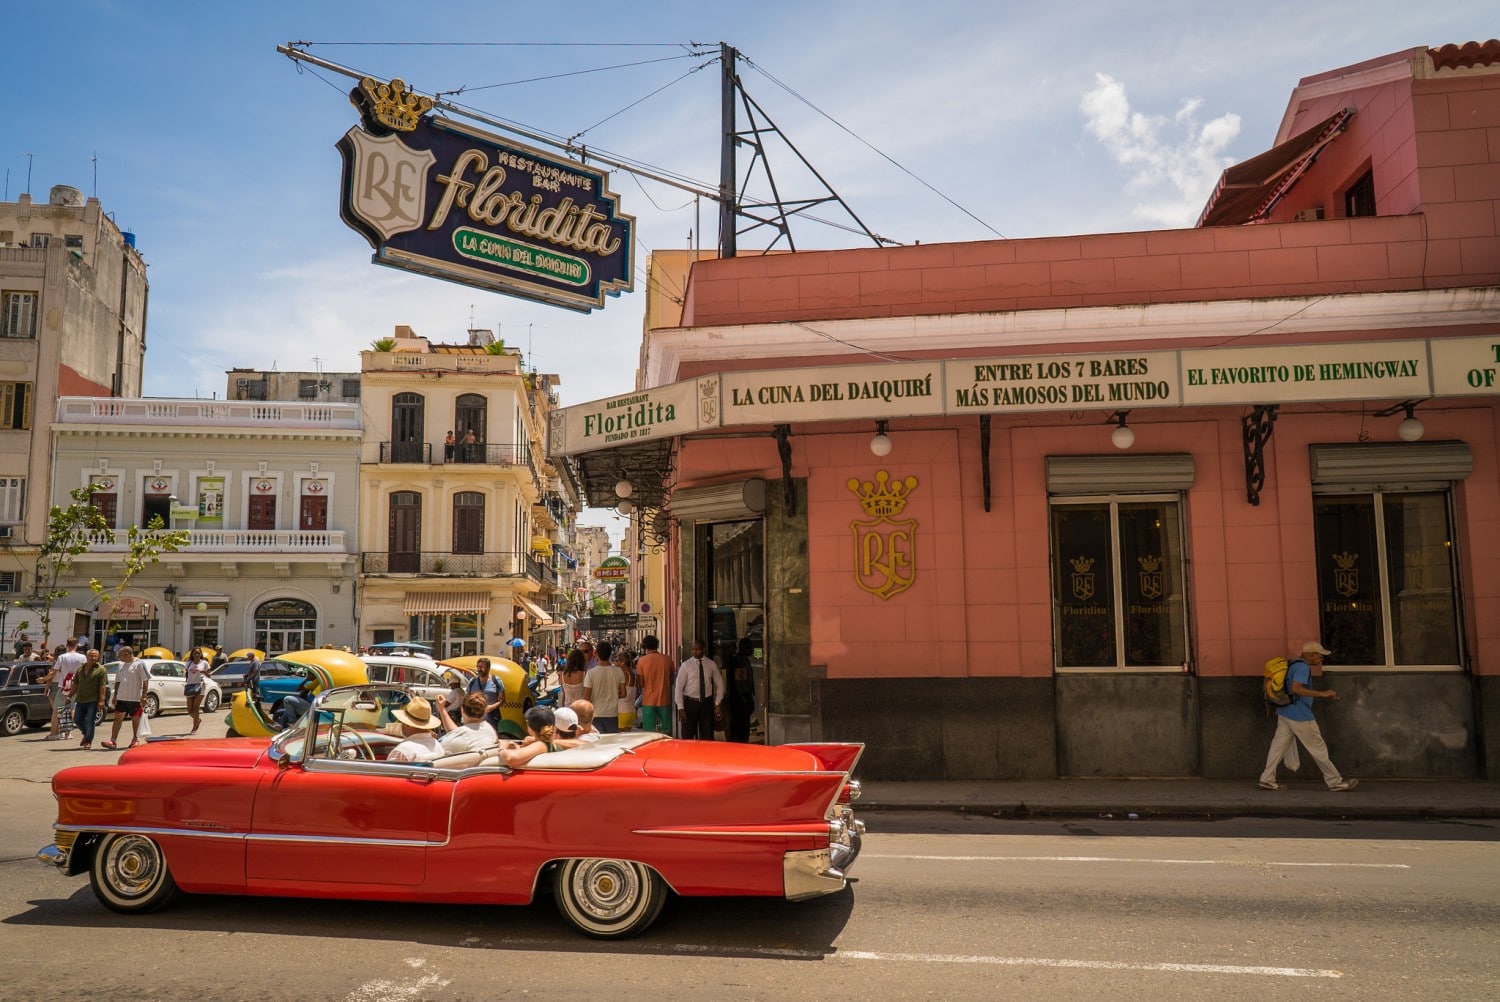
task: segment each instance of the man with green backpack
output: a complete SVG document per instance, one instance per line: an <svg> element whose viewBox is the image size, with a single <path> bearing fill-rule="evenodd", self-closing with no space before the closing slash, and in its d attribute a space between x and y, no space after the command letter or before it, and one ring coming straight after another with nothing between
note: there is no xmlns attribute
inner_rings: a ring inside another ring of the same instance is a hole
<svg viewBox="0 0 1500 1002"><path fill-rule="evenodd" d="M1272 668L1268 663L1266 690L1268 701L1274 705L1278 718L1277 727L1259 783L1262 789L1284 791L1286 786L1276 781L1277 767L1296 742L1300 742L1317 764L1330 791L1346 792L1358 786L1358 779L1344 780L1329 758L1327 748L1312 711L1314 698L1338 699L1337 693L1332 689L1316 690L1310 688L1312 667L1321 667L1324 657L1331 652L1315 640L1303 644L1302 654L1286 663L1284 685L1274 684ZM1282 697L1289 700L1280 706Z"/></svg>

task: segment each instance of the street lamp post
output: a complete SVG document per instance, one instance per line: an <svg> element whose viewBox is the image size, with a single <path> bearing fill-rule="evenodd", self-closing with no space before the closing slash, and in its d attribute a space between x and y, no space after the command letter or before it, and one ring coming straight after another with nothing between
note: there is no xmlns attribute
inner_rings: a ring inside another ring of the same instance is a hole
<svg viewBox="0 0 1500 1002"><path fill-rule="evenodd" d="M174 583L169 583L162 591L167 604L171 610L172 614L169 624L168 635L170 640L175 632L178 590ZM175 651L177 645L173 642L170 647Z"/></svg>

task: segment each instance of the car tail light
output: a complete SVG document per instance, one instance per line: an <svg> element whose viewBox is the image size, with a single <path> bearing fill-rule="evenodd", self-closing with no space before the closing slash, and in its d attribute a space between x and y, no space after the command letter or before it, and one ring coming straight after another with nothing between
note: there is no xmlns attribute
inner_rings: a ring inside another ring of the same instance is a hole
<svg viewBox="0 0 1500 1002"><path fill-rule="evenodd" d="M843 804L848 804L860 798L862 792L862 788L860 782L856 780L849 780L844 786L839 795L838 799L838 803Z"/></svg>

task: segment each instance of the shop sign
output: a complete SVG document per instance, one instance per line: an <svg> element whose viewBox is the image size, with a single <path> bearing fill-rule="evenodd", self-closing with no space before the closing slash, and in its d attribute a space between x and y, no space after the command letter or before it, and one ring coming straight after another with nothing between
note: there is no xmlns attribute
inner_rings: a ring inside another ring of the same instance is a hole
<svg viewBox="0 0 1500 1002"><path fill-rule="evenodd" d="M892 480L887 470L878 470L873 482L850 478L845 486L859 499L860 505L871 519L851 521L855 551L855 578L860 588L885 600L910 588L915 582L915 535L918 525L915 519L899 519L895 517L903 512L909 495L919 485L915 476Z"/></svg>
<svg viewBox="0 0 1500 1002"><path fill-rule="evenodd" d="M620 213L617 196L609 191L607 172L430 114L432 100L415 94L398 78L384 84L366 76L349 94L364 120L335 144L344 159L340 217L373 245L375 263L584 312L604 306L604 297L633 289L634 274L634 218Z"/></svg>
<svg viewBox="0 0 1500 1002"><path fill-rule="evenodd" d="M1437 339L1430 342L1434 396L1500 395L1500 337L1471 338Z"/></svg>
<svg viewBox="0 0 1500 1002"><path fill-rule="evenodd" d="M719 426L719 377L712 376L680 382L553 411L550 416L548 452L552 456L574 455L634 442L670 437Z"/></svg>
<svg viewBox="0 0 1500 1002"><path fill-rule="evenodd" d="M1180 405L1181 395L1176 351L1108 354L1076 354L952 360L945 363L948 413L1030 412L1060 410L1111 410Z"/></svg>
<svg viewBox="0 0 1500 1002"><path fill-rule="evenodd" d="M723 406L726 424L785 423L799 421L902 417L940 414L944 411L940 362L880 364L723 373Z"/></svg>
<svg viewBox="0 0 1500 1002"><path fill-rule="evenodd" d="M595 579L603 581L616 581L629 580L629 562L626 558L619 556L612 556L601 562L592 572Z"/></svg>
<svg viewBox="0 0 1500 1002"><path fill-rule="evenodd" d="M1255 404L1418 397L1432 395L1426 341L1391 341L1383 342L1298 345L1270 347L1181 350L1184 405Z"/></svg>

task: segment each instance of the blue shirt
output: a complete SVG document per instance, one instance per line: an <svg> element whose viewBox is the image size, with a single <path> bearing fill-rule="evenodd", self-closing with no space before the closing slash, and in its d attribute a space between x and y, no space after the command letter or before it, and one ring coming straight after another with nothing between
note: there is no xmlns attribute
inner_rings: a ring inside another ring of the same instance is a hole
<svg viewBox="0 0 1500 1002"><path fill-rule="evenodd" d="M1277 713L1288 720L1299 721L1311 721L1315 719L1312 708L1314 697L1293 695L1292 702L1285 706L1277 708ZM1305 687L1310 688L1311 670L1307 661L1301 658L1290 660L1286 680L1286 687L1289 695L1293 694L1293 683L1300 683Z"/></svg>

